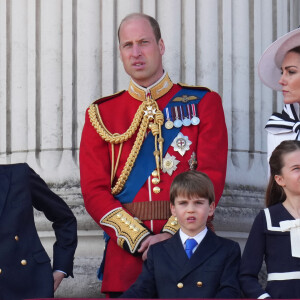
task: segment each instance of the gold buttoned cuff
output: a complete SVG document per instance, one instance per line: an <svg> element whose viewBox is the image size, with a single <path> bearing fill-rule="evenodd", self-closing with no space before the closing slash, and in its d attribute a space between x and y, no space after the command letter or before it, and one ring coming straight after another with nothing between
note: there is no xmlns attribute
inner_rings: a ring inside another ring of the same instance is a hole
<svg viewBox="0 0 300 300"><path fill-rule="evenodd" d="M163 228L162 232L167 232L173 235L174 234L179 230L180 226L178 223L177 218L173 216L171 216L168 220L168 221Z"/></svg>
<svg viewBox="0 0 300 300"><path fill-rule="evenodd" d="M135 253L137 249L140 242L148 235L150 235L150 233L146 228L141 225L141 221L133 217L129 214L122 208L116 208L108 213L100 220L100 224L106 226L113 228L115 231L118 239L117 242L120 247L124 249L125 244L127 244L128 248L131 253Z"/></svg>

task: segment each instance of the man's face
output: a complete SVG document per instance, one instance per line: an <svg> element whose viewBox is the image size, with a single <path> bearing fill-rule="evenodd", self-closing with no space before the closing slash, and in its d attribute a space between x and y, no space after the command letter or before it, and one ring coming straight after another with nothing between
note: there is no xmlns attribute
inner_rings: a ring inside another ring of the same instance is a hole
<svg viewBox="0 0 300 300"><path fill-rule="evenodd" d="M122 60L125 70L130 77L138 84L144 87L148 87L154 83L163 75L162 56L165 50L164 43L162 39L157 42L152 28L148 20L141 17L134 17L123 22L121 26L119 34L120 42L119 47L121 60Z"/></svg>

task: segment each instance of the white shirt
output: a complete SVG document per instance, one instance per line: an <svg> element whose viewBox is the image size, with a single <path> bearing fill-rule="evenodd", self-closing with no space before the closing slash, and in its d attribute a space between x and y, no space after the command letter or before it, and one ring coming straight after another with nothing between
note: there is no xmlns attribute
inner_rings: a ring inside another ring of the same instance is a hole
<svg viewBox="0 0 300 300"><path fill-rule="evenodd" d="M180 229L179 230L179 234L184 248L185 250L185 244L187 239L191 238L197 241L197 246L193 249L193 253L195 252L197 248L204 238L208 230L206 226L202 231L195 236L191 237L187 235Z"/></svg>

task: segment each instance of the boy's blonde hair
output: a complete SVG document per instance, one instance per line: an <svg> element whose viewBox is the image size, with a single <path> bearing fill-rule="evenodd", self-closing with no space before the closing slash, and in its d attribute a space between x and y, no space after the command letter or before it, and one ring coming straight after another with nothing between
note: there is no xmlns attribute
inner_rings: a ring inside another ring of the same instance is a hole
<svg viewBox="0 0 300 300"><path fill-rule="evenodd" d="M181 196L186 197L189 199L193 197L199 197L208 199L210 204L215 201L214 186L210 179L205 173L195 170L192 170L181 173L175 177L171 185L170 192L170 201L172 205L174 205L176 197Z"/></svg>

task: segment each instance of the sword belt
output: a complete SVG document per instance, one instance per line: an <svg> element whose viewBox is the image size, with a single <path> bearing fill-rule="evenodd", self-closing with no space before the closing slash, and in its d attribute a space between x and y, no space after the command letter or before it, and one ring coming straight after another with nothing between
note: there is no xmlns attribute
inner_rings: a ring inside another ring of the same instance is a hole
<svg viewBox="0 0 300 300"><path fill-rule="evenodd" d="M168 220L171 215L170 206L170 202L169 200L167 201L160 201L142 202L138 202L123 204L123 207L130 213L135 217L142 221L149 220Z"/></svg>

